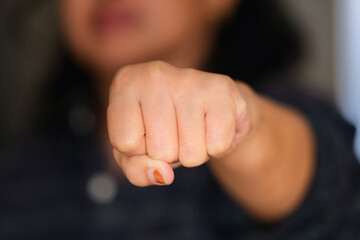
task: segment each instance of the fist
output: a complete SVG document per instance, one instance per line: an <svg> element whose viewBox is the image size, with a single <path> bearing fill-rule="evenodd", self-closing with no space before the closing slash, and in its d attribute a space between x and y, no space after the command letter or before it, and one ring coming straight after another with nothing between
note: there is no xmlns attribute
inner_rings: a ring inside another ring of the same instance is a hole
<svg viewBox="0 0 360 240"><path fill-rule="evenodd" d="M195 167L207 162L211 158L221 158L231 153L235 147L247 134L250 128L248 105L242 93L240 85L227 76L203 72L198 70L177 68L164 62L157 61L148 63L127 66L120 69L116 75L111 85L107 118L110 142L113 147L115 160L131 183L138 186L159 185L166 185L171 184L174 178L173 166L180 165L187 167Z"/></svg>

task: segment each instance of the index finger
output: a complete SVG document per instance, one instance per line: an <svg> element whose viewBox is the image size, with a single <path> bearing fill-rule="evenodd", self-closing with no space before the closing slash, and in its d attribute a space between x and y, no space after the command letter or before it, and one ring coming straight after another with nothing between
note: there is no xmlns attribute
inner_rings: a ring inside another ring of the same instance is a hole
<svg viewBox="0 0 360 240"><path fill-rule="evenodd" d="M113 147L120 152L129 156L139 155L146 154L145 131L143 121L142 113L140 104L134 95L124 90L122 92L117 94L113 94L110 98L110 103L108 107L107 116L108 130L110 141Z"/></svg>

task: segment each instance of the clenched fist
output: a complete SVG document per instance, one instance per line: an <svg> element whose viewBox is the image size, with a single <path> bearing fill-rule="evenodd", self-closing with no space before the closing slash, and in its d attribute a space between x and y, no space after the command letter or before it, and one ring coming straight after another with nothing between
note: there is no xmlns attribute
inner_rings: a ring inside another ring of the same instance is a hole
<svg viewBox="0 0 360 240"><path fill-rule="evenodd" d="M223 75L208 73L192 69L181 69L160 61L122 67L114 78L110 91L110 100L107 114L109 137L114 150L114 155L117 162L130 182L135 185L140 186L171 184L174 178L173 166L178 165L189 167L198 166L206 162L210 157L215 158L224 157L232 152L235 147L249 132L250 126L249 106L239 85L229 77Z"/></svg>

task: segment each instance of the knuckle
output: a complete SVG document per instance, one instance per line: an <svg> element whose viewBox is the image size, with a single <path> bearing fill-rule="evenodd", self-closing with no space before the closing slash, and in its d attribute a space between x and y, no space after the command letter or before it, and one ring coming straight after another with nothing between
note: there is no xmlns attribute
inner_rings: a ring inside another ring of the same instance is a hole
<svg viewBox="0 0 360 240"><path fill-rule="evenodd" d="M134 152L136 150L138 143L137 145L137 141L131 138L126 138L122 140L119 145L120 149L121 152L130 153Z"/></svg>
<svg viewBox="0 0 360 240"><path fill-rule="evenodd" d="M232 78L226 75L221 75L222 84L224 88L224 89L228 90L232 90L234 87L234 82Z"/></svg>
<svg viewBox="0 0 360 240"><path fill-rule="evenodd" d="M176 151L171 151L173 150L164 151L165 150L161 151L149 151L148 153L149 157L156 160L161 160L170 163L177 161L178 158L177 153Z"/></svg>
<svg viewBox="0 0 360 240"><path fill-rule="evenodd" d="M122 80L129 72L132 67L131 65L127 65L122 67L116 72L114 79L118 80Z"/></svg>
<svg viewBox="0 0 360 240"><path fill-rule="evenodd" d="M130 66L125 66L121 68L120 68L114 76L115 76L112 81L110 85L109 91L110 93L110 98L116 94L119 94L124 88L129 81L130 79L129 75L131 70L134 67Z"/></svg>
<svg viewBox="0 0 360 240"><path fill-rule="evenodd" d="M124 80L128 75L132 66L128 65L129 66L124 66L122 67L116 72L113 83L120 82Z"/></svg>
<svg viewBox="0 0 360 240"><path fill-rule="evenodd" d="M160 79L165 71L166 71L167 67L167 63L166 63L162 61L156 60L158 61L154 61L150 63L149 64L149 70L151 79L155 80L156 79Z"/></svg>
<svg viewBox="0 0 360 240"><path fill-rule="evenodd" d="M186 79L190 79L194 77L194 76L198 76L199 73L201 73L197 70L193 68L185 68L187 69L183 69L183 72Z"/></svg>
<svg viewBox="0 0 360 240"><path fill-rule="evenodd" d="M207 161L208 157L206 153L187 153L182 152L180 157L179 160L182 166L183 165L185 167L190 167L188 168L200 166L201 165Z"/></svg>
<svg viewBox="0 0 360 240"><path fill-rule="evenodd" d="M165 62L157 60L158 61L149 62L151 63L147 64L147 68L146 73L148 77L147 76L147 81L151 81L149 83L153 86L161 86L164 82L165 81L169 81L169 77L165 77L165 75L168 75L171 68L171 67L172 66Z"/></svg>
<svg viewBox="0 0 360 240"><path fill-rule="evenodd" d="M110 137L110 142L114 148L116 148L119 152L124 153L129 155L134 153L138 147L138 141L132 138L126 138L114 137Z"/></svg>
<svg viewBox="0 0 360 240"><path fill-rule="evenodd" d="M159 60L155 60L155 61L150 62L150 65L153 69L161 71L168 67L170 65L164 61Z"/></svg>
<svg viewBox="0 0 360 240"><path fill-rule="evenodd" d="M217 141L212 144L209 144L208 149L208 154L214 157L219 157L225 154L231 150L232 148L232 143L230 142L221 141Z"/></svg>
<svg viewBox="0 0 360 240"><path fill-rule="evenodd" d="M233 91L234 87L233 81L229 76L223 75L218 75L218 77L215 77L213 83L213 88L216 94L215 96L227 96L229 92Z"/></svg>
<svg viewBox="0 0 360 240"><path fill-rule="evenodd" d="M181 82L180 80L181 86L185 89L200 90L200 86L202 85L202 79L204 79L204 74L201 72L195 69L192 68L182 69L181 72L180 76Z"/></svg>

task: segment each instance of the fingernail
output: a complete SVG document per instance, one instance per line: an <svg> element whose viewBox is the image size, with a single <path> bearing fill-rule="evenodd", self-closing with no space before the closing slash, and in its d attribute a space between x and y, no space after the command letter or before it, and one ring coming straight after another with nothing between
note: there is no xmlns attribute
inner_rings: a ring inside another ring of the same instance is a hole
<svg viewBox="0 0 360 240"><path fill-rule="evenodd" d="M155 169L151 168L153 169L149 169L147 173L148 173L148 176L150 180L153 184L160 185L165 185L166 183L166 182L163 176L160 172L159 170Z"/></svg>

